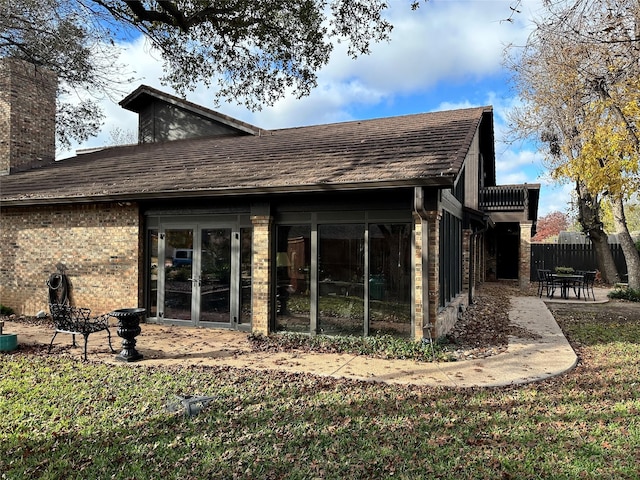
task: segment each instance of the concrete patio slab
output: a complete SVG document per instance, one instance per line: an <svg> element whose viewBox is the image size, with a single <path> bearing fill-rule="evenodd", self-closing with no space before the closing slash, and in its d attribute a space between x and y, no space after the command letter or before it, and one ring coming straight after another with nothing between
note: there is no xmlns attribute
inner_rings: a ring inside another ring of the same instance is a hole
<svg viewBox="0 0 640 480"><path fill-rule="evenodd" d="M141 361L129 363L118 362L109 351L102 331L89 337L89 359L117 365L121 368L134 368L138 366L171 365L225 366L248 369L306 373L318 375L397 384L450 387L489 387L524 384L552 377L571 370L576 364L577 357L545 304L550 299L524 296L511 298L510 320L512 324L527 332L525 336L510 336L507 351L482 359L427 363L410 360L381 359L355 355L300 352L252 352L246 333L227 330L143 324L141 335L137 337L137 350L145 356ZM47 346L51 340L52 332L47 326L7 321L4 331L17 333L19 344ZM66 335L58 335L51 354L80 355L81 349L68 349L71 339ZM115 327L111 330L116 351L120 342ZM603 288L596 295L597 302L607 298Z"/></svg>

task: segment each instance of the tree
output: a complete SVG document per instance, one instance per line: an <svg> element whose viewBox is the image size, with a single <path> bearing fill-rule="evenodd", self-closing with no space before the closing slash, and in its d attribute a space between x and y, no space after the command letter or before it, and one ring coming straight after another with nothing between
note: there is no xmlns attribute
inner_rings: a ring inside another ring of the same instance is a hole
<svg viewBox="0 0 640 480"><path fill-rule="evenodd" d="M640 236L640 204L638 200L638 196L637 194L625 203L625 216L628 227L633 236ZM615 227L613 217L612 209L610 204L605 197L604 201L602 203L602 220L604 225L605 231L613 233L615 232Z"/></svg>
<svg viewBox="0 0 640 480"><path fill-rule="evenodd" d="M118 146L120 145L135 144L137 143L137 134L131 130L125 130L119 127L114 127L109 133L109 145Z"/></svg>
<svg viewBox="0 0 640 480"><path fill-rule="evenodd" d="M512 47L507 62L513 73L515 87L523 103L521 107L514 108L509 116L513 135L535 139L540 149L545 155L547 165L553 174L558 165L573 161L579 156L582 146L576 134L584 116L582 100L585 94L580 83L575 79L580 56L567 48L564 38L554 30L547 29L541 21L523 48ZM593 244L599 269L604 280L609 283L620 281L615 263L607 242L607 237L600 219L600 197L598 193L592 194L586 186L578 172L575 176L555 178L575 185L575 203L579 223Z"/></svg>
<svg viewBox="0 0 640 480"><path fill-rule="evenodd" d="M542 242L552 237L557 237L561 231L567 230L569 223L567 215L556 210L537 220L536 234L531 240L537 242Z"/></svg>
<svg viewBox="0 0 640 480"><path fill-rule="evenodd" d="M317 71L328 62L333 47L332 40L347 41L349 55L353 57L369 53L370 43L388 39L393 26L382 16L388 4L382 0L236 0L222 2L202 1L122 1L95 0L118 20L134 27L147 36L163 56L165 71L164 80L182 94L200 81L206 85L217 82L216 98L232 99L254 110L264 105L271 105L286 94L289 89L298 98L307 95L317 84Z"/></svg>
<svg viewBox="0 0 640 480"><path fill-rule="evenodd" d="M116 39L141 31L161 53L164 63L164 80L181 94L201 83L216 86L215 100L234 100L254 110L273 103L289 93L299 97L306 95L317 85L317 71L328 62L334 40L347 42L349 55L353 57L369 53L371 43L388 40L393 26L382 16L388 4L382 0L228 0L224 1L186 0L166 1L156 0L134 1L106 0L0 0L0 55L17 57L54 70L62 82L59 99L78 91L89 92L95 97L113 94L129 80L119 75L121 68L117 63ZM72 138L81 141L100 129L102 117L95 101L60 103L58 140L66 146ZM420 2L414 0L409 7L416 9Z"/></svg>
<svg viewBox="0 0 640 480"><path fill-rule="evenodd" d="M97 133L102 124L103 116L97 101L104 96L115 93L120 77L121 66L116 63L117 51L113 48L105 48L103 37L109 38L108 28L100 24L100 18L89 14L81 2L50 0L0 0L0 57L15 57L54 71L59 78L58 99L68 98L66 102L58 101L57 124L57 140L63 146L68 146L72 139L82 141ZM71 98L76 94L85 99Z"/></svg>
<svg viewBox="0 0 640 480"><path fill-rule="evenodd" d="M604 231L598 217L600 200L605 195L611 204L615 225L628 266L629 286L640 289L640 259L631 239L624 215L624 203L638 187L638 167L640 156L640 144L636 133L638 125L638 53L640 46L640 7L635 0L546 0L547 15L536 23L536 28L519 58L513 61L517 87L522 93L525 104L513 117L516 131L529 134L537 132L548 149L547 161L555 177L575 182L578 195L579 217L585 229L593 240ZM598 251L606 257L608 250L601 247Z"/></svg>

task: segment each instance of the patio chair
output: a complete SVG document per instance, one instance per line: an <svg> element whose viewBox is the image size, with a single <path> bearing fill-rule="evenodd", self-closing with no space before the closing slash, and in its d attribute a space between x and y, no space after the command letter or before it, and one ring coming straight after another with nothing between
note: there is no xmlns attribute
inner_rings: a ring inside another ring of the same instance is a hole
<svg viewBox="0 0 640 480"><path fill-rule="evenodd" d="M596 275L596 271L588 271L583 273L584 275L581 288L582 288L582 293L585 300L589 300L589 292L591 292L591 296L595 302L594 288L593 290Z"/></svg>
<svg viewBox="0 0 640 480"><path fill-rule="evenodd" d="M553 297L555 293L556 288L562 286L554 280L553 276L553 272L550 270L544 270L543 273L545 279L545 283L546 293L547 297Z"/></svg>
<svg viewBox="0 0 640 480"><path fill-rule="evenodd" d="M84 336L84 360L87 361L87 344L89 335L96 332L106 330L108 337L108 341L109 347L112 353L116 353L111 344L111 336L108 322L110 315L107 314L92 318L90 309L86 308L79 308L66 305L51 303L49 307L53 320L55 331L49 346L48 351L50 353L57 333L67 333L72 335L72 343L73 347L77 347L75 338L76 334Z"/></svg>
<svg viewBox="0 0 640 480"><path fill-rule="evenodd" d="M537 276L538 282L537 293L540 298L543 291L547 290L547 297L549 294L548 284L549 278L547 274L550 273L550 270L544 269L537 269Z"/></svg>

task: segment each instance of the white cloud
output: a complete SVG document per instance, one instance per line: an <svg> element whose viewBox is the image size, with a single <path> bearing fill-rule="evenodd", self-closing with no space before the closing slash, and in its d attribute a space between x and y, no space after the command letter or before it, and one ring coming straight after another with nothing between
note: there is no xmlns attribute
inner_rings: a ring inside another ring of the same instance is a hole
<svg viewBox="0 0 640 480"><path fill-rule="evenodd" d="M496 154L496 171L499 176L502 173L508 174L514 170L520 170L531 167L536 168L540 166L540 156L534 151L525 149L517 151L509 149L502 152L498 151Z"/></svg>
<svg viewBox="0 0 640 480"><path fill-rule="evenodd" d="M481 1L433 0L423 3L417 11L411 11L407 2L392 2L388 17L395 27L391 35L391 42L374 45L371 54L352 61L344 53L344 48L337 48L331 63L323 73L337 82L356 76L368 85L387 92L402 93L424 90L440 82L463 83L497 73L501 70L502 54L505 44L522 42L527 33L521 24L500 21L510 14L507 2L487 0Z"/></svg>
<svg viewBox="0 0 640 480"><path fill-rule="evenodd" d="M558 211L566 214L571 209L571 200L574 189L574 186L570 184L543 183L541 192L545 193L541 197L539 207L539 218L553 212Z"/></svg>
<svg viewBox="0 0 640 480"><path fill-rule="evenodd" d="M505 44L522 42L527 33L524 14L516 15L514 23L501 21L510 15L509 3L503 0L431 0L422 4L417 11L412 11L408 1L393 1L387 14L394 25L391 42L372 45L372 54L353 60L345 54L345 45L336 44L330 63L320 71L318 77L319 85L308 98L296 99L290 96L259 112L249 112L233 103L224 103L217 110L265 128L273 128L347 120L351 119L353 107L359 105L369 106L393 104L395 96L414 94L427 91L436 84L455 84L463 87L468 82L479 82L485 75L495 75L501 72L502 52ZM123 44L124 51L120 60L135 69L138 80L130 85L130 92L143 83L173 93L168 87L161 85L162 63L158 53L152 51L144 39L139 38L128 44ZM100 137L90 142L92 146L107 138L110 130L116 126L129 128L133 123L115 102L105 102L107 121ZM189 100L209 107L213 107L213 93L200 86L189 96ZM459 105L465 105L465 99L460 99ZM417 105L416 111L426 111ZM440 108L448 108L446 103Z"/></svg>
<svg viewBox="0 0 640 480"><path fill-rule="evenodd" d="M566 210L570 189L549 185L541 176L544 172L540 156L529 144L515 145L508 143L507 113L518 101L506 85L509 74L502 65L504 47L509 44L523 45L530 31L531 12L539 8L541 0L523 0L519 7L522 13L513 15L513 22L503 21L511 15L511 2L504 0L432 0L422 4L417 11L411 11L408 1L393 0L387 15L394 25L391 42L372 45L372 54L353 60L346 55L344 45L336 44L329 64L318 73L318 87L307 97L298 100L291 95L258 112L251 112L231 102L214 107L214 92L201 85L188 95L188 100L266 129L270 129L345 121L363 117L361 111L368 117L493 105L496 146L497 182L503 184L528 182L543 184L540 211ZM122 62L136 70L136 81L128 85L126 95L142 84L175 94L171 89L161 84L162 64L159 54L151 50L143 37L123 45ZM121 108L115 100L103 103L107 117L101 135L79 147L92 147L108 144L111 130L117 127L125 131L137 132L137 116Z"/></svg>

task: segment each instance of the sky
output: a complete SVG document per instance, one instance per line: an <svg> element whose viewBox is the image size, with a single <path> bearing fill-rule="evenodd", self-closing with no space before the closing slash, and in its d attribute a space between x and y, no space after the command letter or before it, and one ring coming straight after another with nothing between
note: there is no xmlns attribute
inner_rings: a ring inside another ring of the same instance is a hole
<svg viewBox="0 0 640 480"><path fill-rule="evenodd" d="M390 41L372 45L371 54L353 60L346 54L344 45L336 45L329 63L318 73L318 87L307 97L300 99L290 96L258 112L252 112L243 107L224 102L216 107L213 102L214 92L201 86L187 95L187 100L265 129L272 129L357 120L489 105L493 106L496 147L496 172L498 184L541 183L539 218L555 211L568 212L572 185L559 185L550 181L542 162L542 156L531 143L509 141L507 114L519 102L510 84L511 73L503 66L504 50L509 45L523 45L532 29L531 19L539 12L541 0L432 0L421 3L419 10L411 11L409 0L391 0L387 16L394 26ZM159 54L151 49L143 37L137 37L120 44L122 51L120 61L134 72L136 80L130 84L122 98L106 99L101 103L107 116L102 130L98 136L58 154L59 158L71 156L76 149L97 147L112 143L113 132L117 129L133 136L137 130L137 114L120 108L118 101L142 84L173 94L173 90L159 81L162 76L162 64ZM512 13L510 7L517 5L518 13Z"/></svg>

